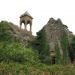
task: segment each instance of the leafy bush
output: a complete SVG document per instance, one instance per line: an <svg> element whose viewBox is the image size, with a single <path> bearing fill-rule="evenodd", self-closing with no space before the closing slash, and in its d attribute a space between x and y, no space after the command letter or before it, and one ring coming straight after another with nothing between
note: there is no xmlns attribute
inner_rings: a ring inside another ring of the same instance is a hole
<svg viewBox="0 0 75 75"><path fill-rule="evenodd" d="M34 63L38 63L38 58L37 53L34 52L31 48L27 48L23 47L21 43L16 43L18 42L9 44L7 43L4 47L0 49L0 61L12 61L24 63L27 62Z"/></svg>
<svg viewBox="0 0 75 75"><path fill-rule="evenodd" d="M3 22L0 22L0 41L7 41L11 40L12 36L11 35L9 24L9 23L5 21L1 21Z"/></svg>
<svg viewBox="0 0 75 75"><path fill-rule="evenodd" d="M34 52L37 50L32 51L34 50L31 48L25 48L21 42L17 39L14 38L11 34L12 32L8 22L4 21L3 21L1 22L0 23L0 62L3 61L10 61L8 62L12 61L22 63L27 63L28 62L33 64L34 63L38 63L39 59L38 58L37 52Z"/></svg>

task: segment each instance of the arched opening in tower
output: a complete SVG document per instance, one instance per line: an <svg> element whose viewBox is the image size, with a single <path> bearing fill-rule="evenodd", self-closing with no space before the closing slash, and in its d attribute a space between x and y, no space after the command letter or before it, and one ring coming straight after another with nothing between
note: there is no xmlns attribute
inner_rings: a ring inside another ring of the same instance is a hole
<svg viewBox="0 0 75 75"><path fill-rule="evenodd" d="M24 23L22 23L21 28L21 29L25 29L25 27Z"/></svg>
<svg viewBox="0 0 75 75"><path fill-rule="evenodd" d="M27 31L30 31L30 24L27 24Z"/></svg>

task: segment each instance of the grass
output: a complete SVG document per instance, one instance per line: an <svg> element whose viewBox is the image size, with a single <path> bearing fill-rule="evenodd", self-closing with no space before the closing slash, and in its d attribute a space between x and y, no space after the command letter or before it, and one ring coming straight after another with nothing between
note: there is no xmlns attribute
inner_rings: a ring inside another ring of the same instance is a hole
<svg viewBox="0 0 75 75"><path fill-rule="evenodd" d="M38 64L37 66L29 64L21 64L12 62L8 63L4 62L1 62L0 65L0 75L75 75L75 64L63 65L52 65L50 66L51 65Z"/></svg>

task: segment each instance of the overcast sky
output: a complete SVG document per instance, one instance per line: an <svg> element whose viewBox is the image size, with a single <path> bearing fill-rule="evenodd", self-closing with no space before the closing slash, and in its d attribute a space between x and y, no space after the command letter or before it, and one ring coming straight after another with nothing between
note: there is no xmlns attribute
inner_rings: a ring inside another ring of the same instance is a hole
<svg viewBox="0 0 75 75"><path fill-rule="evenodd" d="M31 14L34 19L33 20L33 28L32 30L34 35L37 31L38 31L48 22L49 18L53 17L54 18L56 19L59 18L63 21L62 22L68 26L71 32L72 31L75 35L75 0L0 0L0 21L2 20L6 20L11 22L17 25L19 25L19 19L20 15L24 13L26 11L27 11Z"/></svg>

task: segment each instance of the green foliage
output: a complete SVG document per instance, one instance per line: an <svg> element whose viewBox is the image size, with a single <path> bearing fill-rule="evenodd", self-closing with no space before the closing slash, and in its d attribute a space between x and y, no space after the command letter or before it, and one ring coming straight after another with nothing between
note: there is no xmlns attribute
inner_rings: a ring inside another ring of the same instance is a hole
<svg viewBox="0 0 75 75"><path fill-rule="evenodd" d="M11 40L11 36L12 37L10 33L10 30L9 23L5 21L2 21L0 24L0 41L7 41Z"/></svg>
<svg viewBox="0 0 75 75"><path fill-rule="evenodd" d="M24 48L21 43L19 43L15 42L15 43L8 44L8 43L4 46L1 48L0 49L0 61L5 61L9 62L12 61L21 63L25 63L29 62L33 64L38 63L38 58L37 53L36 53L30 48Z"/></svg>
<svg viewBox="0 0 75 75"><path fill-rule="evenodd" d="M64 64L69 63L69 48L68 50L69 45L68 41L68 37L66 33L67 32L63 32L63 35L61 37L61 41L60 39L63 52L63 59L62 59Z"/></svg>
<svg viewBox="0 0 75 75"><path fill-rule="evenodd" d="M42 30L37 33L37 38L36 43L37 49L39 53L40 58L42 61L43 62L48 64L49 63L50 65L50 55L49 48L46 36L45 31L43 28Z"/></svg>
<svg viewBox="0 0 75 75"><path fill-rule="evenodd" d="M72 39L70 46L70 54L71 62L74 62L75 58L75 35Z"/></svg>
<svg viewBox="0 0 75 75"><path fill-rule="evenodd" d="M16 39L11 35L11 31L12 32L8 22L2 21L0 24L0 62L3 61L9 62L12 61L22 63L27 63L28 62L34 64L39 62L38 56L36 50L32 51L34 50L31 48L25 48L21 42L17 39Z"/></svg>
<svg viewBox="0 0 75 75"><path fill-rule="evenodd" d="M25 48L21 42L17 39L14 39L12 35L11 36L11 32L10 27L8 22L2 21L0 24L0 75L75 75L75 65L70 64L68 65L47 65L49 62L50 64L50 55L48 43L45 32L46 31L42 30L41 31L37 33L37 37L34 43L35 45L35 49L36 49L38 50L33 50L33 49L29 47L30 48ZM62 45L64 52L65 56L64 54L65 57L62 58L65 60L66 60L68 56L69 55L65 53L67 53L67 49L68 43L67 36L64 34L61 40ZM60 52L59 54L59 50L57 47L57 63L61 63ZM72 44L71 44L72 46L73 52L75 48L75 39L73 39ZM46 63L46 64L40 63L39 57L42 61L42 62ZM38 54L39 52L39 56Z"/></svg>

